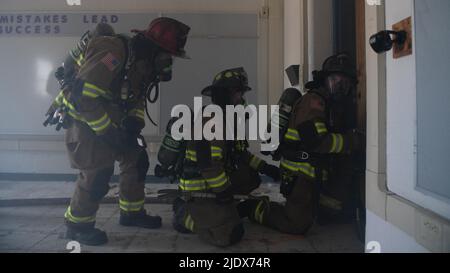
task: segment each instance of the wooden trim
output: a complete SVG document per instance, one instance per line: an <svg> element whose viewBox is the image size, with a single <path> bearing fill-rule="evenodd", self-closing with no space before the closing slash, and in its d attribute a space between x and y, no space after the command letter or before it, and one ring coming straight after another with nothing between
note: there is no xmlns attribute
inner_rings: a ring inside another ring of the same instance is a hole
<svg viewBox="0 0 450 273"><path fill-rule="evenodd" d="M366 46L365 23L365 0L355 0L356 34L356 54L357 76L358 81L357 90L357 125L359 130L366 131L367 107L366 108L367 95L367 91L366 64Z"/></svg>

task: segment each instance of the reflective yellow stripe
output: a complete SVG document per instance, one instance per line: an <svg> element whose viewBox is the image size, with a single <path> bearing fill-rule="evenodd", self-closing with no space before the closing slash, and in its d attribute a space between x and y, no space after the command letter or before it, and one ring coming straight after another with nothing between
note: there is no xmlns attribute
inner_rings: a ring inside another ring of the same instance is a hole
<svg viewBox="0 0 450 273"><path fill-rule="evenodd" d="M191 231L193 232L194 230L194 222L191 216L191 215L188 214L185 221L185 227Z"/></svg>
<svg viewBox="0 0 450 273"><path fill-rule="evenodd" d="M223 152L222 148L221 148L217 146L211 146L211 154L212 158L217 158L221 159L223 158L222 153Z"/></svg>
<svg viewBox="0 0 450 273"><path fill-rule="evenodd" d="M186 150L186 159L190 160L194 162L197 162L196 151L192 150Z"/></svg>
<svg viewBox="0 0 450 273"><path fill-rule="evenodd" d="M56 98L55 97L55 102L59 105L63 104L63 100L65 99L63 91L60 91L60 92Z"/></svg>
<svg viewBox="0 0 450 273"><path fill-rule="evenodd" d="M95 221L95 215L86 217L77 217L72 215L71 211L71 207L69 206L66 211L64 217L69 221L73 223L90 223Z"/></svg>
<svg viewBox="0 0 450 273"><path fill-rule="evenodd" d="M109 93L109 92L102 89L92 84L86 82L84 85L82 93L83 96L91 97L92 98L98 98L96 97L102 96L108 99L111 99L112 97Z"/></svg>
<svg viewBox="0 0 450 273"><path fill-rule="evenodd" d="M84 63L85 59L84 58L84 54L77 49L74 49L70 51L70 55L79 67L81 67ZM78 55L77 53L78 51Z"/></svg>
<svg viewBox="0 0 450 273"><path fill-rule="evenodd" d="M197 191L206 190L209 188L218 188L224 186L228 181L228 179L225 172L214 178L208 179L180 179L180 184L179 186L181 190L188 191Z"/></svg>
<svg viewBox="0 0 450 273"><path fill-rule="evenodd" d="M111 121L107 113L105 113L100 119L93 121L87 122L88 124L92 129L93 130L98 133L104 130L110 125L111 125Z"/></svg>
<svg viewBox="0 0 450 273"><path fill-rule="evenodd" d="M143 120L145 119L145 114L144 110L140 109L132 109L129 113L130 116L134 116L139 118Z"/></svg>
<svg viewBox="0 0 450 273"><path fill-rule="evenodd" d="M142 200L134 202L129 202L125 200L121 199L119 201L119 206L121 210L128 212L134 212L141 211L144 206L145 200Z"/></svg>
<svg viewBox="0 0 450 273"><path fill-rule="evenodd" d="M264 202L262 201L260 201L255 210L255 212L254 217L257 222L261 224L263 223L263 217L264 211L262 206Z"/></svg>
<svg viewBox="0 0 450 273"><path fill-rule="evenodd" d="M321 135L328 133L327 127L326 127L325 123L321 122L316 122L315 125L316 129L318 134Z"/></svg>
<svg viewBox="0 0 450 273"><path fill-rule="evenodd" d="M81 53L79 56L79 57L76 61L79 66L81 67L84 63L84 55Z"/></svg>
<svg viewBox="0 0 450 273"><path fill-rule="evenodd" d="M224 186L228 181L228 179L225 172L224 172L218 176L214 178L206 179L206 183L207 182L209 187L212 188L218 188Z"/></svg>
<svg viewBox="0 0 450 273"><path fill-rule="evenodd" d="M294 129L289 128L285 135L285 139L295 141L300 141L301 139L298 131Z"/></svg>
<svg viewBox="0 0 450 273"><path fill-rule="evenodd" d="M68 114L73 118L80 121L85 122L85 119L78 113L73 105L68 101L67 101L65 97L63 95L62 100L62 104L66 106L69 109Z"/></svg>
<svg viewBox="0 0 450 273"><path fill-rule="evenodd" d="M207 189L206 184L206 180L202 179L188 179L190 180L184 179L180 179L180 184L179 186L181 190L186 191L198 191L205 190Z"/></svg>
<svg viewBox="0 0 450 273"><path fill-rule="evenodd" d="M332 140L332 145L330 149L330 153L341 153L343 150L344 140L342 135L340 134L331 134Z"/></svg>
<svg viewBox="0 0 450 273"><path fill-rule="evenodd" d="M260 163L261 165L262 160L257 157L253 155L252 156L249 166L255 170L258 170Z"/></svg>
<svg viewBox="0 0 450 273"><path fill-rule="evenodd" d="M328 196L321 194L320 193L320 198L319 202L322 206L335 210L342 210L343 208L343 203L338 200Z"/></svg>
<svg viewBox="0 0 450 273"><path fill-rule="evenodd" d="M312 178L316 178L315 172L315 168L310 164L306 162L295 162L284 159L281 162L281 167L282 167L289 170L293 172L299 172L304 174Z"/></svg>

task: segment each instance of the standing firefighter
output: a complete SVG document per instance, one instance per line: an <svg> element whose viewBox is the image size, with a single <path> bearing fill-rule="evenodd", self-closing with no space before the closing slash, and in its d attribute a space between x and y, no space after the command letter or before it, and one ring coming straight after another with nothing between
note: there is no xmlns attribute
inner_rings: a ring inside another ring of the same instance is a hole
<svg viewBox="0 0 450 273"><path fill-rule="evenodd" d="M46 126L49 124L53 125L57 124L57 130L59 131L62 126L66 127L67 125L61 117L64 111L63 99L65 95L64 92L69 92L64 90L70 88L74 81L80 68L85 61L85 55L89 41L98 37L105 36L114 36L115 34L114 29L109 24L103 23L99 23L94 30L90 30L83 34L76 46L70 50L63 63L63 65L56 70L55 75L62 89L55 99L47 112L47 119L44 124Z"/></svg>
<svg viewBox="0 0 450 273"><path fill-rule="evenodd" d="M146 31L132 31L137 33L131 38L120 36L104 36L93 38L89 43L82 63L73 83L66 88L59 99L64 106L69 117L65 139L67 149L72 167L80 170L74 195L65 214L65 219L67 226L67 238L89 245L99 245L107 242L106 233L94 227L99 203L109 190L109 182L114 170L114 162L118 160L120 168L120 224L126 226L136 226L146 228L160 228L162 219L158 216L148 216L144 208L144 182L149 165L148 156L144 145L138 145L137 138L145 125L144 121L146 100L151 97L150 92L161 81L169 81L171 77L172 57L185 57L184 48L190 28L182 23L170 18L158 18L151 22Z"/></svg>
<svg viewBox="0 0 450 273"><path fill-rule="evenodd" d="M359 136L353 132L342 134L329 131L328 108L331 101L349 92L356 83L353 69L346 55L337 55L329 58L324 62L322 71L315 73L315 81L307 84L308 92L294 104L294 109L289 121L289 127L284 136L281 146L281 172L282 180L280 191L286 199L285 205L264 200L248 200L240 205L246 208L248 217L254 221L286 233L295 234L305 234L312 225L317 215L319 203L333 203L334 199L328 198L321 194L322 183L326 183L328 174L327 157L334 154L349 154L359 148Z"/></svg>
<svg viewBox="0 0 450 273"><path fill-rule="evenodd" d="M231 245L240 241L244 233L244 229L233 196L234 194L247 195L258 187L261 181L259 173L265 174L277 180L279 176L279 169L263 161L249 152L247 140L232 140L228 141L215 139L211 141L204 140L187 142L182 176L180 180L179 188L183 193L183 199L177 199L174 203L174 228L178 231L184 233L196 233L203 240L214 245L223 247ZM247 74L243 68L236 68L223 71L216 76L212 85L203 90L201 94L211 97L214 104L225 110L227 105L241 105L245 103L243 97L244 93L251 90L248 84ZM222 139L225 139L225 129L219 130L224 134ZM206 118L203 123L207 122Z"/></svg>

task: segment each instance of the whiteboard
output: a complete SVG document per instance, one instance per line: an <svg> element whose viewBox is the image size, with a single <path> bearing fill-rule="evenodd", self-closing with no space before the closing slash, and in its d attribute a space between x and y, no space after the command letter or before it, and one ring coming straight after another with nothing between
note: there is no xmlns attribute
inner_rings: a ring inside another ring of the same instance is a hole
<svg viewBox="0 0 450 273"><path fill-rule="evenodd" d="M256 14L163 14L180 20L191 26L190 38L186 48L192 59L188 60L177 59L174 65L173 81L161 85L161 95L160 102L151 108L151 114L160 126L156 128L147 121L147 125L144 131L145 135L158 135L162 132L169 118L170 110L174 104L192 104L193 96L198 95L203 87L209 85L214 75L222 69L239 66L244 66L249 74L251 86L256 90L257 74L257 24L258 18ZM0 135L40 135L47 136L62 135L62 131L58 133L52 128L46 128L42 126L45 114L53 98L58 92L58 84L54 78L53 74L56 68L60 66L68 51L75 45L80 37L73 34L78 31L80 36L86 29L92 28L94 24L88 22L76 28L71 27L63 30L56 35L26 35L0 36L0 92L1 96L0 105ZM132 28L145 28L150 20L156 17L155 14L118 14L119 20L113 25L117 32L126 33ZM249 102L256 102L256 91L249 96Z"/></svg>

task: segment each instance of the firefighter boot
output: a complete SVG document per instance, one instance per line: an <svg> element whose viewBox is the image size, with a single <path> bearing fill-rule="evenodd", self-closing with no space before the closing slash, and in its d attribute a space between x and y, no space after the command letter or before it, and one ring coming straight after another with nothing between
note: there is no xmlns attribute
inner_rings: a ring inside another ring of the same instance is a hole
<svg viewBox="0 0 450 273"><path fill-rule="evenodd" d="M120 218L120 225L127 226L133 226L150 229L157 229L161 227L161 217L159 216L151 216L146 214L146 210L142 209L141 211L135 212L125 212L121 211Z"/></svg>
<svg viewBox="0 0 450 273"><path fill-rule="evenodd" d="M258 199L249 199L239 203L237 206L237 208L240 218L244 218L249 217L259 203L261 201Z"/></svg>
<svg viewBox="0 0 450 273"><path fill-rule="evenodd" d="M186 208L184 200L180 200L184 202L182 203L179 201L177 203L175 199L174 204L174 217L172 223L173 228L180 233L185 234L192 234L193 232L193 226L194 224L192 219L191 216L186 213ZM188 229L188 225L190 229Z"/></svg>
<svg viewBox="0 0 450 273"><path fill-rule="evenodd" d="M172 210L175 214L179 209L180 207L185 205L186 203L186 201L179 197L178 197L176 198L175 198L172 204Z"/></svg>
<svg viewBox="0 0 450 273"><path fill-rule="evenodd" d="M92 246L96 246L105 244L109 241L105 232L95 228L93 224L86 226L78 226L74 224L69 223L67 226L67 230L65 236L66 239L77 241L81 244Z"/></svg>

